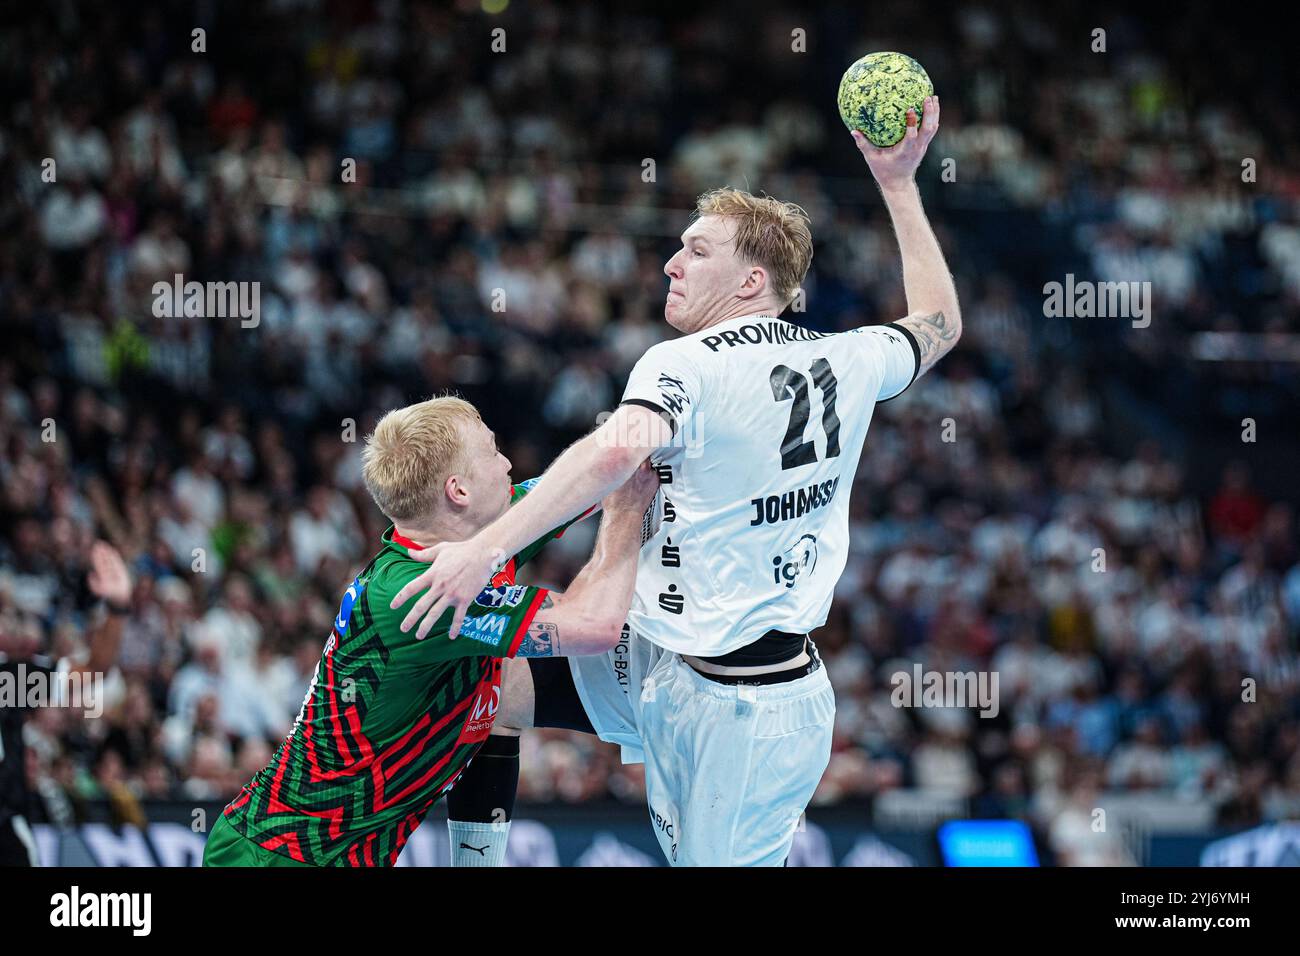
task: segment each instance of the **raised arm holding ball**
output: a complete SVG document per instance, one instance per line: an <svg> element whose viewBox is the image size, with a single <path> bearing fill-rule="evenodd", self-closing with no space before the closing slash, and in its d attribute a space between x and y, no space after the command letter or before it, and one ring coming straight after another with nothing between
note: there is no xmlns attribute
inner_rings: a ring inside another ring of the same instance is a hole
<svg viewBox="0 0 1300 956"><path fill-rule="evenodd" d="M874 146L860 130L853 130L851 134L878 184L895 229L902 257L904 281L909 315L896 323L912 332L920 352L920 375L927 371L956 344L961 332L961 320L956 290L941 249L925 214L915 179L915 172L938 129L940 116L939 97L932 95L925 98L921 123L914 109L907 110L905 137L895 145L887 148Z"/></svg>

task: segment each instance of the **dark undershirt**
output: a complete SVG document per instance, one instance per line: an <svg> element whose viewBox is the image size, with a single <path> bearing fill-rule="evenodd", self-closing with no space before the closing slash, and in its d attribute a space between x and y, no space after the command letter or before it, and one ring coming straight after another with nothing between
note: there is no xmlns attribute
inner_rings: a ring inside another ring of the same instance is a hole
<svg viewBox="0 0 1300 956"><path fill-rule="evenodd" d="M769 631L756 641L719 657L698 657L702 661L719 666L736 667L766 666L784 662L797 656L803 651L808 635L774 631Z"/></svg>

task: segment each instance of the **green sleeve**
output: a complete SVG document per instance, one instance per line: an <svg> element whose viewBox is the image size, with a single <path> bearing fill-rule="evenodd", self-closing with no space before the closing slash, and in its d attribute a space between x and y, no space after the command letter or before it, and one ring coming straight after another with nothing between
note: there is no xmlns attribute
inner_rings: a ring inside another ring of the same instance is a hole
<svg viewBox="0 0 1300 956"><path fill-rule="evenodd" d="M416 629L403 633L399 627L409 607L392 610L387 605L406 583L427 569L427 563L402 561L395 563L367 581L367 604L380 622L380 631L389 650L405 656L415 654L426 660L447 660L470 657L512 657L517 651L534 617L549 593L548 589L522 585L505 585L485 588L469 607L458 638L452 641L447 634L454 614L451 610L446 611L423 641L417 638Z"/></svg>

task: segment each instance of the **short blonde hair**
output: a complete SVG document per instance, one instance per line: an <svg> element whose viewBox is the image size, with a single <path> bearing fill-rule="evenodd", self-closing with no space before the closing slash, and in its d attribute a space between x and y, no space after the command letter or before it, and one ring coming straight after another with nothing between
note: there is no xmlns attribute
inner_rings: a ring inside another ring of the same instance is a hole
<svg viewBox="0 0 1300 956"><path fill-rule="evenodd" d="M734 240L737 255L767 269L774 288L786 305L796 297L811 265L813 250L809 216L800 206L765 196L757 196L740 189L725 187L706 192L698 198L694 219L707 215L717 215L734 219L738 224Z"/></svg>
<svg viewBox="0 0 1300 956"><path fill-rule="evenodd" d="M381 511L393 521L410 521L427 516L432 512L442 485L448 475L463 464L463 427L482 418L472 404L454 396L443 396L391 411L382 417L367 440L362 455L362 477L369 493Z"/></svg>

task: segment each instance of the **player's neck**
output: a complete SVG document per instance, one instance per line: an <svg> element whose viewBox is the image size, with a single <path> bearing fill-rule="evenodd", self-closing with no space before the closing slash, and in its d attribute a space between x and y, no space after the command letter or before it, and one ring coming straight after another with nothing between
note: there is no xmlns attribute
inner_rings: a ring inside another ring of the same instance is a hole
<svg viewBox="0 0 1300 956"><path fill-rule="evenodd" d="M778 318L784 307L771 303L754 303L750 302L739 304L732 309L722 314L716 319L708 320L695 331L700 332L737 318L762 316L774 318Z"/></svg>
<svg viewBox="0 0 1300 956"><path fill-rule="evenodd" d="M436 519L418 524L404 524L394 523L395 532L408 540L416 542L426 548L439 543L464 541L474 536L483 526L464 516L449 516L444 519Z"/></svg>

